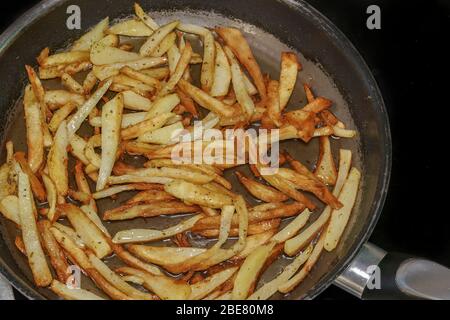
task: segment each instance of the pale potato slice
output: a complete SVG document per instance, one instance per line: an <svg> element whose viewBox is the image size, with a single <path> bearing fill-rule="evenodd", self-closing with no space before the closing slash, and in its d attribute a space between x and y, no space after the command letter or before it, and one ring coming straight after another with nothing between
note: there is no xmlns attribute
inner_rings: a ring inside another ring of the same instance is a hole
<svg viewBox="0 0 450 320"><path fill-rule="evenodd" d="M64 120L77 108L77 104L76 103L71 101L66 104L62 107L57 110L54 113L48 125L49 130L53 133L55 133L59 127L63 120Z"/></svg>
<svg viewBox="0 0 450 320"><path fill-rule="evenodd" d="M82 62L87 61L89 61L89 51L70 51L68 52L63 52L48 56L41 64L42 67L50 67L58 65L65 65L69 64Z"/></svg>
<svg viewBox="0 0 450 320"><path fill-rule="evenodd" d="M179 23L179 21L174 21L162 26L156 30L154 32L151 36L149 36L145 43L142 45L139 51L140 55L145 56L149 56L155 51L157 47L166 36L176 28Z"/></svg>
<svg viewBox="0 0 450 320"><path fill-rule="evenodd" d="M80 127L81 125L91 112L106 92L112 83L112 79L110 79L102 83L101 83L97 89L82 106L80 106L75 114L71 118L67 123L67 136L70 141L74 135Z"/></svg>
<svg viewBox="0 0 450 320"><path fill-rule="evenodd" d="M331 251L335 249L344 231L355 203L358 191L361 174L358 169L353 167L350 171L339 195L339 200L343 203L343 207L332 212L330 221L326 233L324 246L327 251Z"/></svg>
<svg viewBox="0 0 450 320"><path fill-rule="evenodd" d="M244 80L243 75L238 62L233 53L229 47L225 46L224 50L227 56L231 66L231 71L233 88L236 96L237 100L247 115L247 117L249 120L255 111L255 106L253 101L248 93Z"/></svg>
<svg viewBox="0 0 450 320"><path fill-rule="evenodd" d="M17 196L13 195L7 195L0 200L0 210L3 215L8 219L12 221L17 225L20 226L21 222L20 223L19 208L19 200Z"/></svg>
<svg viewBox="0 0 450 320"><path fill-rule="evenodd" d="M163 113L152 118L144 120L128 127L121 132L121 136L123 140L128 140L133 139L139 137L138 141L144 141L139 138L144 136L145 134L154 132L164 126L170 118L176 115L172 113Z"/></svg>
<svg viewBox="0 0 450 320"><path fill-rule="evenodd" d="M61 76L61 81L63 86L67 88L69 91L82 95L84 94L84 90L82 86L70 75L67 73L63 73Z"/></svg>
<svg viewBox="0 0 450 320"><path fill-rule="evenodd" d="M235 278L232 293L232 300L242 300L247 298L250 293L250 290L252 286L256 281L261 271L275 244L276 243L272 242L266 245L263 245L257 248L248 256L246 258L244 262L241 266Z"/></svg>
<svg viewBox="0 0 450 320"><path fill-rule="evenodd" d="M190 229L197 221L203 217L203 215L199 214L185 220L178 224L163 230L147 229L133 229L120 231L113 237L112 241L117 244L125 243L146 242L154 241L171 237L177 234L185 231Z"/></svg>
<svg viewBox="0 0 450 320"><path fill-rule="evenodd" d="M216 50L215 65L214 78L212 86L210 91L210 95L214 97L227 95L228 93L231 80L231 68L228 62L227 57L221 45L216 41L215 44Z"/></svg>
<svg viewBox="0 0 450 320"><path fill-rule="evenodd" d="M150 28L150 29L155 30L159 28L159 26L150 16L146 14L142 7L137 3L135 3L134 6L134 10L137 17Z"/></svg>
<svg viewBox="0 0 450 320"><path fill-rule="evenodd" d="M281 52L281 67L279 85L279 103L280 111L284 110L290 98L295 86L297 78L298 73L301 69L301 65L298 60L296 54L291 52Z"/></svg>
<svg viewBox="0 0 450 320"><path fill-rule="evenodd" d="M175 42L177 37L175 32L171 32L165 37L152 53L151 56L156 57L160 57L167 53L169 49L175 45Z"/></svg>
<svg viewBox="0 0 450 320"><path fill-rule="evenodd" d="M169 145L175 143L173 142L178 142L178 138L184 129L184 127L181 121L172 124L152 131L144 133L143 135L139 136L137 140L141 142L164 145Z"/></svg>
<svg viewBox="0 0 450 320"><path fill-rule="evenodd" d="M37 172L43 163L44 161L44 140L43 129L41 123L41 112L39 103L36 98L31 85L28 85L25 90L24 99L24 106L26 130L28 153L28 164L33 172Z"/></svg>
<svg viewBox="0 0 450 320"><path fill-rule="evenodd" d="M88 247L100 258L102 258L110 254L112 250L107 238L101 230L90 220L82 210L75 206L71 204L64 204L57 207L66 214L70 222L73 226L80 237L86 245Z"/></svg>
<svg viewBox="0 0 450 320"><path fill-rule="evenodd" d="M132 91L128 90L127 91L123 91L122 93L124 100L124 107L131 110L142 111L149 111L152 106L152 101Z"/></svg>
<svg viewBox="0 0 450 320"><path fill-rule="evenodd" d="M98 191L105 188L108 179L111 173L116 159L116 155L121 135L121 127L123 107L123 95L118 94L102 107L102 127L101 144L102 148L101 155L101 164L99 169L99 173L97 181L96 190Z"/></svg>
<svg viewBox="0 0 450 320"><path fill-rule="evenodd" d="M190 300L198 300L203 298L213 291L228 280L235 274L239 267L232 267L227 269L226 269L215 274L196 283L191 286L191 293L189 297Z"/></svg>
<svg viewBox="0 0 450 320"><path fill-rule="evenodd" d="M146 57L138 60L131 61L127 62L116 63L108 65L95 65L92 69L95 75L98 79L102 81L110 77L117 75L123 67L127 66L133 69L138 70L146 69L154 67L163 64L168 60L164 57Z"/></svg>
<svg viewBox="0 0 450 320"><path fill-rule="evenodd" d="M161 97L155 100L151 106L150 110L147 112L146 119L150 119L158 115L171 112L180 102L180 100L177 94L170 94L163 97Z"/></svg>
<svg viewBox="0 0 450 320"><path fill-rule="evenodd" d="M212 208L221 208L226 205L232 205L232 198L224 194L216 193L205 188L203 186L194 184L186 181L180 180L174 180L164 186L165 191L177 198L181 199L188 202Z"/></svg>
<svg viewBox="0 0 450 320"><path fill-rule="evenodd" d="M24 172L18 172L18 188L19 192L18 196L19 202L19 215L23 241L25 246L25 250L27 254L28 262L32 272L35 284L40 287L44 287L49 286L52 280L52 276L41 245L36 222L36 210L28 177Z"/></svg>
<svg viewBox="0 0 450 320"><path fill-rule="evenodd" d="M112 34L120 35L124 36L143 37L147 37L153 35L153 30L141 21L137 19L129 19L117 23L110 27L106 32Z"/></svg>
<svg viewBox="0 0 450 320"><path fill-rule="evenodd" d="M59 108L69 103L74 103L78 106L82 105L85 101L84 96L64 90L46 90L44 100L50 109L54 110Z"/></svg>
<svg viewBox="0 0 450 320"><path fill-rule="evenodd" d="M63 197L67 195L69 187L68 168L68 157L67 148L69 144L68 130L67 129L66 121L64 119L61 123L54 137L54 144L50 149L48 155L47 163L49 176L55 185L58 195Z"/></svg>
<svg viewBox="0 0 450 320"><path fill-rule="evenodd" d="M77 40L74 43L71 48L71 51L89 51L92 45L104 37L104 34L109 24L109 17L106 17L97 24L89 31Z"/></svg>
<svg viewBox="0 0 450 320"><path fill-rule="evenodd" d="M90 52L90 59L93 64L98 65L107 65L117 63L128 62L138 60L142 57L138 54L133 52L130 52L113 47L104 45L104 44L98 42L92 45Z"/></svg>

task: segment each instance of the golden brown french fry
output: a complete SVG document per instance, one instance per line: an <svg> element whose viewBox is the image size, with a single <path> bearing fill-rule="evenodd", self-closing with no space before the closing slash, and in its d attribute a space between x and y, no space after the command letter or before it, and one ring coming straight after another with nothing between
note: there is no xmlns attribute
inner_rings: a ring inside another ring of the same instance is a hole
<svg viewBox="0 0 450 320"><path fill-rule="evenodd" d="M249 223L256 223L261 221L287 217L293 216L301 211L305 208L304 204L293 202L295 203L287 204L279 203L276 207L269 209L265 210L257 209L253 209L249 210L248 217ZM205 217L198 221L192 229L194 231L209 229L215 229L219 228L220 224L220 215L218 216ZM235 228L238 226L238 217L234 215L231 226Z"/></svg>
<svg viewBox="0 0 450 320"><path fill-rule="evenodd" d="M85 100L83 96L76 93L73 93L66 90L47 90L45 94L44 100L50 109L54 110L59 108L65 105L70 102L72 102L79 106L83 104Z"/></svg>
<svg viewBox="0 0 450 320"><path fill-rule="evenodd" d="M155 88L159 88L160 84L159 80L139 71L133 69L128 66L126 66L120 69L121 74L122 73L145 84L146 84Z"/></svg>
<svg viewBox="0 0 450 320"><path fill-rule="evenodd" d="M49 176L43 173L41 175L46 191L47 195L47 200L49 207L49 209L47 213L47 217L50 221L54 221L55 216L56 212L56 208L57 200L58 196L56 187L54 183L50 178Z"/></svg>
<svg viewBox="0 0 450 320"><path fill-rule="evenodd" d="M67 51L69 52L64 52L51 55L47 57L44 60L41 65L43 67L51 67L56 65L67 64L72 64L72 63L88 61L89 59L89 52L87 51Z"/></svg>
<svg viewBox="0 0 450 320"><path fill-rule="evenodd" d="M129 126L121 131L121 138L124 140L128 140L136 138L146 134L146 133L153 132L158 129L164 126L169 119L176 114L170 112L166 113L160 114L154 117L137 123L133 125Z"/></svg>
<svg viewBox="0 0 450 320"><path fill-rule="evenodd" d="M270 281L266 283L252 294L248 298L248 300L265 300L269 298L278 291L278 288L292 277L303 264L307 261L310 256L313 249L312 243L308 248L301 253L287 266L284 269L279 275Z"/></svg>
<svg viewBox="0 0 450 320"><path fill-rule="evenodd" d="M157 201L149 203L143 204L131 204L125 205L109 210L105 211L103 216L103 220L124 220L131 219L139 217L152 217L154 216L165 215L187 213L191 213L199 211L198 206L188 205L178 201Z"/></svg>
<svg viewBox="0 0 450 320"><path fill-rule="evenodd" d="M90 262L88 257L84 251L78 247L72 239L64 235L65 234L53 227L49 228L56 240L63 249L69 254L70 260L77 264L80 268L84 270L88 275L96 284L100 288L109 296L114 299L123 300L127 300L132 299L123 293L119 290L113 286L94 268Z"/></svg>
<svg viewBox="0 0 450 320"><path fill-rule="evenodd" d="M203 217L202 213L185 220L178 224L163 230L147 229L136 229L126 230L120 231L114 236L112 241L117 244L126 243L145 242L154 241L167 238L190 229L197 221Z"/></svg>
<svg viewBox="0 0 450 320"><path fill-rule="evenodd" d="M175 198L166 192L162 190L146 190L140 192L127 201L126 204L128 204L149 203L163 201L167 201L174 200Z"/></svg>
<svg viewBox="0 0 450 320"><path fill-rule="evenodd" d="M89 248L100 258L102 258L110 254L112 251L107 238L101 230L88 218L84 212L77 207L71 204L64 204L58 206L58 210L60 210L66 214L69 220L74 227L77 233Z"/></svg>
<svg viewBox="0 0 450 320"><path fill-rule="evenodd" d="M310 192L312 193L322 201L329 205L334 209L342 208L342 205L331 192L330 192L325 184L321 183L302 175L295 171L291 169L287 168L279 168L277 176L284 180L292 183L295 188Z"/></svg>
<svg viewBox="0 0 450 320"><path fill-rule="evenodd" d="M166 63L168 58L162 57L145 57L138 60L131 61L127 62L116 63L108 65L95 65L92 69L95 75L98 79L102 81L108 78L119 74L122 67L128 66L135 70L139 70L151 68Z"/></svg>
<svg viewBox="0 0 450 320"><path fill-rule="evenodd" d="M278 228L281 222L281 219L276 219L266 220L254 223L248 225L248 235L254 235L266 232ZM204 230L196 231L195 233L204 237L209 238L216 238L219 234L219 229L206 229ZM231 228L229 235L231 237L235 237L239 235L239 230L236 228Z"/></svg>
<svg viewBox="0 0 450 320"><path fill-rule="evenodd" d="M207 189L202 186L191 183L186 181L180 180L175 180L165 185L165 191L175 197L191 203L212 208L220 208L226 205L232 205L232 198L224 194L215 193Z"/></svg>
<svg viewBox="0 0 450 320"><path fill-rule="evenodd" d="M27 254L28 262L32 272L35 284L40 287L46 287L52 282L52 276L46 260L45 255L41 246L36 220L36 210L32 194L28 176L23 172L18 172L18 188L19 192L18 196L19 202L19 215L21 223L22 236Z"/></svg>
<svg viewBox="0 0 450 320"><path fill-rule="evenodd" d="M44 142L43 129L41 123L41 115L40 106L38 101L34 93L31 85L28 85L25 90L24 101L24 107L26 127L27 140L28 154L28 162L30 167L33 172L37 172L41 166L44 160Z"/></svg>
<svg viewBox="0 0 450 320"><path fill-rule="evenodd" d="M222 38L231 49L238 59L247 70L250 75L253 79L258 90L260 96L263 101L267 100L266 99L266 88L264 80L259 66L247 42L240 31L234 28L218 27L214 29L218 35Z"/></svg>
<svg viewBox="0 0 450 320"><path fill-rule="evenodd" d="M329 138L325 136L326 137L319 137L319 157L317 161L316 168L314 174L320 181L328 185L335 185L337 177L337 172L332 153L331 146Z"/></svg>
<svg viewBox="0 0 450 320"><path fill-rule="evenodd" d="M105 32L108 27L109 23L109 19L110 18L106 17L97 24L89 31L77 40L76 40L70 50L77 51L86 51L90 50L91 46L96 42L103 38Z"/></svg>
<svg viewBox="0 0 450 320"><path fill-rule="evenodd" d="M111 245L114 251L118 258L128 265L133 267L147 272L154 275L163 275L159 268L151 264L145 263L132 255L127 251L120 245L112 243L111 244Z"/></svg>
<svg viewBox="0 0 450 320"><path fill-rule="evenodd" d="M141 300L153 300L156 298L152 295L147 293L142 292L130 285L126 282L117 274L112 270L101 260L91 252L87 253L90 262L95 269L112 285L127 295L134 299Z"/></svg>
<svg viewBox="0 0 450 320"><path fill-rule="evenodd" d="M181 54L176 67L173 73L170 77L168 81L162 88L159 92L157 96L164 96L173 91L178 82L182 77L185 70L188 66L191 58L192 52L192 48L189 42L187 42L185 47Z"/></svg>
<svg viewBox="0 0 450 320"><path fill-rule="evenodd" d="M67 285L56 280L53 280L49 288L57 295L62 298L68 300L105 300L101 297L87 290L79 288L69 288Z"/></svg>
<svg viewBox="0 0 450 320"><path fill-rule="evenodd" d="M82 86L70 75L67 73L63 73L61 76L61 81L63 86L67 88L69 91L82 95L84 94L84 90Z"/></svg>
<svg viewBox="0 0 450 320"><path fill-rule="evenodd" d="M72 112L74 110L77 108L77 104L75 102L71 101L66 104L54 112L54 113L50 121L48 126L49 130L53 133L55 133L59 127L62 121L66 119Z"/></svg>
<svg viewBox="0 0 450 320"><path fill-rule="evenodd" d="M158 67L147 69L141 69L140 72L146 75L159 80L163 80L167 78L170 74L170 70L169 67L162 66L164 67ZM132 68L135 69L136 71L136 68Z"/></svg>
<svg viewBox="0 0 450 320"><path fill-rule="evenodd" d="M88 61L81 62L76 62L71 64L65 65L59 65L51 67L39 67L39 78L43 80L46 79L51 79L60 77L63 73L67 73L72 75L82 71L86 71L92 68L92 64Z"/></svg>
<svg viewBox="0 0 450 320"><path fill-rule="evenodd" d="M304 195L300 192L295 189L292 185L288 184L278 176L276 175L261 175L267 182L275 188L297 201L305 204L307 208L311 210L315 209L315 204ZM259 172L262 173L261 172L258 167Z"/></svg>
<svg viewBox="0 0 450 320"><path fill-rule="evenodd" d="M179 88L188 95L197 103L201 106L211 111L224 117L228 117L232 116L236 112L234 108L209 95L205 92L194 86L188 82L183 79L181 79L178 83Z"/></svg>
<svg viewBox="0 0 450 320"><path fill-rule="evenodd" d="M82 85L84 92L85 95L89 95L96 84L97 82L97 78L92 70L86 76L84 80Z"/></svg>
<svg viewBox="0 0 450 320"><path fill-rule="evenodd" d="M142 45L139 51L140 55L145 56L150 56L165 37L176 28L179 23L179 21L173 21L155 30L153 34L149 36L145 43Z"/></svg>
<svg viewBox="0 0 450 320"><path fill-rule="evenodd" d="M223 284L228 280L235 274L239 267L231 267L219 272L196 283L191 285L191 293L189 297L190 300L195 300L202 299Z"/></svg>
<svg viewBox="0 0 450 320"><path fill-rule="evenodd" d="M55 184L58 195L63 197L67 195L68 191L68 167L67 169L68 161L67 146L69 145L69 141L67 129L66 121L62 121L55 135L54 139L54 143L50 150L48 154L47 164L48 168L49 176L54 183Z"/></svg>
<svg viewBox="0 0 450 320"><path fill-rule="evenodd" d="M16 152L14 155L14 159L19 163L22 170L25 174L27 174L29 179L33 194L39 201L44 202L46 199L46 194L45 190L43 186L39 180L33 172L27 161L25 157L25 153L21 152Z"/></svg>
<svg viewBox="0 0 450 320"><path fill-rule="evenodd" d="M298 73L302 67L298 60L297 55L292 52L281 52L281 67L279 85L279 103L280 111L284 110L287 105L295 86L297 78Z"/></svg>
<svg viewBox="0 0 450 320"><path fill-rule="evenodd" d="M104 189L111 174L114 164L120 140L121 132L121 127L123 107L123 95L118 94L102 107L102 125L101 144L102 148L101 155L101 164L99 168L99 173L96 188L97 191Z"/></svg>
<svg viewBox="0 0 450 320"><path fill-rule="evenodd" d="M69 266L67 262L66 257L50 230L51 225L50 221L46 220L42 220L38 222L38 228L42 241L43 246L47 254L50 258L50 261L56 273L59 280L60 281L65 283L70 274L68 271Z"/></svg>
<svg viewBox="0 0 450 320"><path fill-rule="evenodd" d="M264 185L260 183L249 178L242 173L238 171L234 172L238 178L238 179L243 186L255 197L263 201L268 202L281 202L287 200L288 198L286 195L269 186Z"/></svg>
<svg viewBox="0 0 450 320"><path fill-rule="evenodd" d="M74 134L70 141L70 152L71 154L85 165L89 165L90 163L89 159L85 157L85 149L87 142L82 138L76 134Z"/></svg>
<svg viewBox="0 0 450 320"><path fill-rule="evenodd" d="M177 280L164 276L153 275L150 273L140 270L128 267L119 267L116 271L120 273L130 275L134 275L142 278L144 282L143 286L157 295L164 300L183 300L188 299L191 292L190 286L185 282L181 280Z"/></svg>

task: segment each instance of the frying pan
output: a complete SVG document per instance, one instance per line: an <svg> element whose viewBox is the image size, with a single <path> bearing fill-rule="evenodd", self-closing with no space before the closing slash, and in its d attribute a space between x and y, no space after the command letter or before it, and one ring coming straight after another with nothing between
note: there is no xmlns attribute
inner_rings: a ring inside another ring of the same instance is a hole
<svg viewBox="0 0 450 320"><path fill-rule="evenodd" d="M355 207L342 240L335 251L323 254L308 278L288 296L273 296L278 299L312 299L333 283L360 297L371 298L399 298L415 296L425 298L449 298L442 281L429 282L431 277L448 276L448 269L423 259L413 258L404 255L388 254L381 249L367 242L381 212L387 190L391 165L391 140L387 113L378 87L365 62L346 37L322 15L305 2L289 0L209 0L153 0L149 1L141 0L141 6L163 22L175 17L185 21L209 26L222 25L232 25L241 28L245 33L263 70L268 70L273 77L277 76L280 52L284 50L295 50L299 55L304 68L299 76L301 81L310 83L318 95L324 96L334 101L337 114L344 122L358 131L358 138L350 141L344 139L333 141L335 151L342 147L353 149L354 162L363 172L361 187ZM33 64L38 53L45 46L55 49L64 47L105 16L115 19L132 14L133 1L89 0L68 1L62 0L46 0L33 7L6 30L0 38L0 106L1 110L0 133L3 143L8 139L14 139L17 150L23 148L23 121L20 114L20 98L26 78L23 65ZM0 223L0 273L25 296L31 299L51 299L56 297L48 290L35 288L25 263L12 244L13 232L10 223L2 219ZM284 146L300 160L311 160L311 154L317 154L317 144L306 145L298 142ZM70 30L66 27L67 7L73 4L80 6L82 30ZM381 269L381 289L368 290L366 286L371 275L368 267L378 265ZM296 103L305 103L305 98L301 89L297 88L292 99ZM266 272L269 278L283 267L283 261L277 263ZM136 221L154 226L160 222Z"/></svg>

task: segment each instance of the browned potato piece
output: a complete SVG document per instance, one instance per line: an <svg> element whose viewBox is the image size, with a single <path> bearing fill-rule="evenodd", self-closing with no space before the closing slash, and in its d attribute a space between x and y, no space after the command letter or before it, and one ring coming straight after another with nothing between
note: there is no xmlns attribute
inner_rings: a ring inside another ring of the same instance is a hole
<svg viewBox="0 0 450 320"><path fill-rule="evenodd" d="M160 201L156 202L142 204L133 204L125 205L109 210L105 211L103 218L105 220L123 220L135 218L140 217L150 217L154 216L196 212L200 209L197 206L187 205L179 201Z"/></svg>
<svg viewBox="0 0 450 320"><path fill-rule="evenodd" d="M263 201L268 202L281 202L287 200L288 198L286 195L269 186L264 185L249 178L242 173L238 171L234 172L242 185L255 197Z"/></svg>
<svg viewBox="0 0 450 320"><path fill-rule="evenodd" d="M319 157L317 161L316 168L314 171L314 175L324 183L328 185L335 185L337 177L337 172L331 149L330 141L328 137L324 136L325 137L319 137L319 147L320 145L319 153Z"/></svg>
<svg viewBox="0 0 450 320"><path fill-rule="evenodd" d="M253 79L258 90L260 97L264 102L266 98L266 88L264 80L259 66L247 42L240 31L236 28L216 27L215 30L217 34L221 37L232 50L238 59L247 70Z"/></svg>

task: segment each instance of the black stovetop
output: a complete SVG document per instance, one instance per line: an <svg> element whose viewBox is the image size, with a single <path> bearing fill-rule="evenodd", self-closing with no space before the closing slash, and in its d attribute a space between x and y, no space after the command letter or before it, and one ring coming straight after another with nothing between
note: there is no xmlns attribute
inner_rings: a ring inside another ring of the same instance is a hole
<svg viewBox="0 0 450 320"><path fill-rule="evenodd" d="M447 209L447 188L442 187L449 177L449 173L446 148L447 144L445 133L450 126L446 121L445 111L449 108L447 94L449 85L448 76L450 55L448 48L450 8L450 1L446 0L401 1L397 0L307 0L339 27L349 38L361 53L370 67L382 91L389 112L393 141L393 168L390 187L384 210L371 238L372 242L389 251L401 251L429 258L450 267L450 243L448 234L450 230L450 215ZM36 0L21 0L8 5L6 1L0 2L0 30L4 30L17 17L36 2ZM381 30L370 30L366 27L367 7L374 4L381 8ZM320 299L352 299L350 295L335 287L331 287L321 294Z"/></svg>

